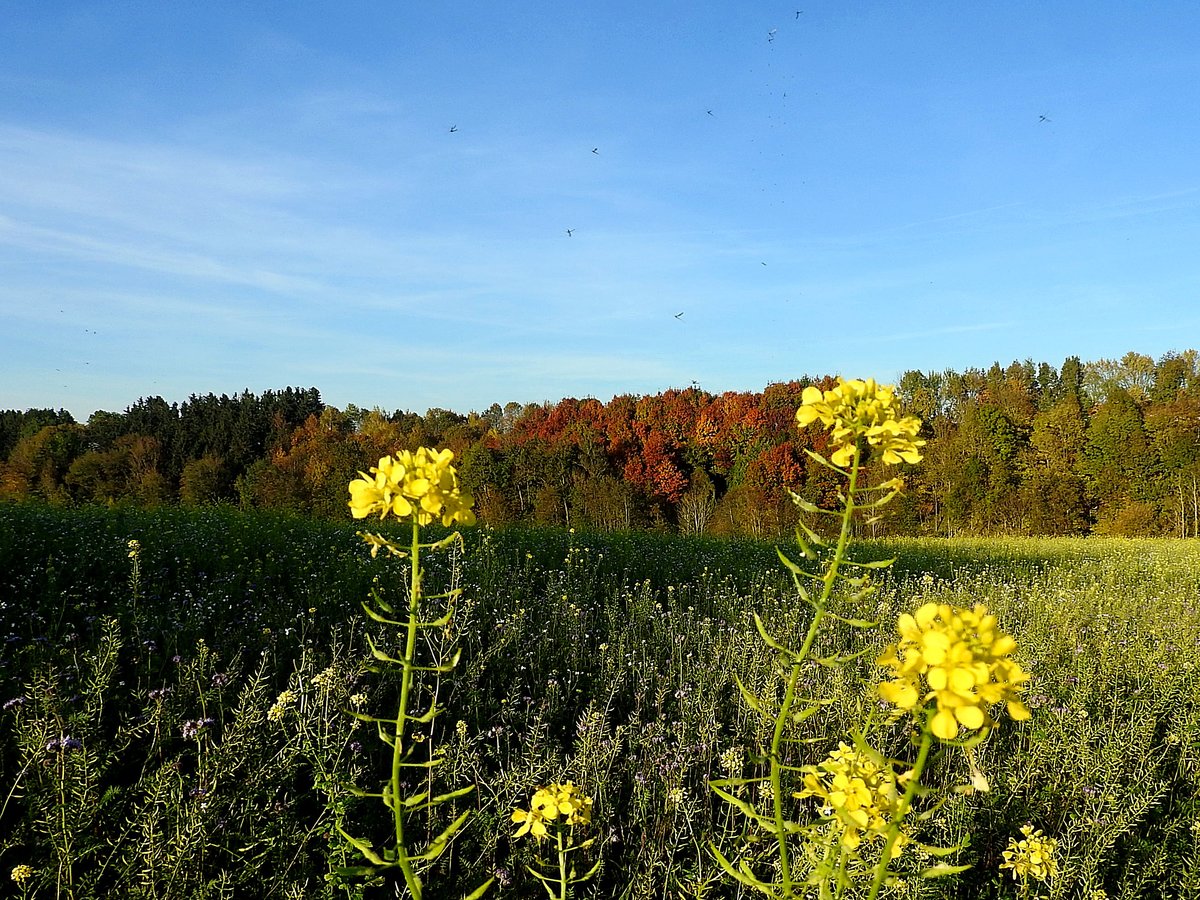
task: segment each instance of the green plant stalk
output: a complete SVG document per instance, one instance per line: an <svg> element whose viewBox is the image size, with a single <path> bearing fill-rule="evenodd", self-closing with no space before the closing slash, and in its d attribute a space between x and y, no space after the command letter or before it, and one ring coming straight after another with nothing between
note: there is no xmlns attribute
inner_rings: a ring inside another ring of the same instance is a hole
<svg viewBox="0 0 1200 900"><path fill-rule="evenodd" d="M422 900L422 882L413 869L404 840L403 805L400 800L401 793L401 771L404 752L404 742L408 713L408 704L414 676L413 665L415 655L420 594L419 541L419 526L414 516L412 531L410 564L409 612L401 683L401 691L394 731L393 753L390 785L395 836L397 861L414 900Z"/></svg>
<svg viewBox="0 0 1200 900"><path fill-rule="evenodd" d="M561 829L556 829L556 837L558 850L560 893L558 900L567 900L567 888L568 884L567 863L567 855L563 843L563 837Z"/></svg>
<svg viewBox="0 0 1200 900"><path fill-rule="evenodd" d="M911 805L911 801L919 788L920 779L929 756L933 743L933 735L927 720L923 723L921 739L916 760L906 787L895 812L889 822L884 844L867 900L876 900L883 883L903 821Z"/></svg>
<svg viewBox="0 0 1200 900"><path fill-rule="evenodd" d="M832 596L835 581L849 545L856 487L860 461L860 449L855 447L851 463L839 537L833 557L824 576L822 592L814 605L814 615L800 649L796 654L786 682L785 694L777 716L773 733L770 756L770 781L772 788L774 820L780 860L780 877L784 898L794 897L791 876L791 868L784 827L782 788L782 768L780 754L785 728L790 718L800 672L820 629L826 606Z"/></svg>

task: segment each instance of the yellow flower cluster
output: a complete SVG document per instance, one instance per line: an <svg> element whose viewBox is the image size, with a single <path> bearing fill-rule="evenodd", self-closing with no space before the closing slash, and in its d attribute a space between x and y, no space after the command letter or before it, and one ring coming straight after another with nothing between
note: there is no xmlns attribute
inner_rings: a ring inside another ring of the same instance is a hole
<svg viewBox="0 0 1200 900"><path fill-rule="evenodd" d="M414 452L402 451L395 456L385 456L367 473L360 472L360 477L349 484L350 499L348 504L355 520L377 514L382 519L390 514L399 519L412 518L418 525L427 525L439 517L445 526L457 522L467 525L475 523L471 495L461 493L455 469L451 464L454 452L423 447Z"/></svg>
<svg viewBox="0 0 1200 900"><path fill-rule="evenodd" d="M268 710L266 715L268 719L273 722L278 722L282 721L288 708L297 701L297 695L289 689L286 689L279 694L274 703Z"/></svg>
<svg viewBox="0 0 1200 900"><path fill-rule="evenodd" d="M562 822L568 825L588 824L591 820L592 798L584 795L570 780L562 784L555 783L537 790L532 797L529 810L515 809L512 814L512 821L521 825L514 837L531 834L539 840L547 836L547 823Z"/></svg>
<svg viewBox="0 0 1200 900"><path fill-rule="evenodd" d="M829 460L839 466L849 465L859 440L864 437L868 444L882 451L884 464L917 463L922 457L918 449L926 443L917 437L921 424L917 417L900 416L893 387L877 385L874 379L845 381L839 376L837 385L832 390L823 392L815 386L805 387L802 396L802 404L795 416L801 428L819 421L830 431L834 450Z"/></svg>
<svg viewBox="0 0 1200 900"><path fill-rule="evenodd" d="M822 813L829 817L841 832L841 844L850 851L856 849L864 839L882 835L897 807L904 785L911 776L911 771L897 776L890 767L881 767L868 755L845 743L841 743L819 766L808 767L803 779L804 788L793 795L798 798L815 797L820 802Z"/></svg>
<svg viewBox="0 0 1200 900"><path fill-rule="evenodd" d="M1055 854L1057 847L1057 840L1044 836L1040 829L1035 830L1031 825L1024 825L1021 830L1023 836L1022 840L1010 839L1008 847L1003 853L1004 861L1000 868L1012 870L1013 878L1020 881L1033 880L1045 882L1057 875L1058 869Z"/></svg>
<svg viewBox="0 0 1200 900"><path fill-rule="evenodd" d="M933 734L944 741L957 738L961 726L971 732L994 723L987 712L992 705L1005 700L1010 718L1026 721L1031 713L1017 696L1030 676L1009 656L1017 646L1013 637L997 632L997 619L980 603L970 610L930 602L920 607L915 614L902 614L897 621L901 639L886 650L876 664L891 669L894 678L879 685L881 698L908 712L936 699L936 711L930 723Z"/></svg>
<svg viewBox="0 0 1200 900"><path fill-rule="evenodd" d="M29 865L21 864L14 867L11 871L10 876L11 880L20 885L22 885L33 877L34 871Z"/></svg>

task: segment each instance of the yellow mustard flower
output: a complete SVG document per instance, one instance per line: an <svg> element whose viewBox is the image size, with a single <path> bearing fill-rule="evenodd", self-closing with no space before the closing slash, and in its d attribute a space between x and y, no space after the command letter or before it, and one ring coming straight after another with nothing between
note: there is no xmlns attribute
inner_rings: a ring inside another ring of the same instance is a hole
<svg viewBox="0 0 1200 900"><path fill-rule="evenodd" d="M10 875L11 880L22 886L34 876L34 871L29 865L21 864L12 869Z"/></svg>
<svg viewBox="0 0 1200 900"><path fill-rule="evenodd" d="M1056 857L1057 843L1055 839L1044 836L1040 829L1035 829L1029 824L1021 827L1022 839L1011 838L1008 847L1003 853L1004 861L1001 865L1001 869L1011 869L1014 880L1046 882L1057 875L1058 869Z"/></svg>
<svg viewBox="0 0 1200 900"><path fill-rule="evenodd" d="M802 394L802 404L795 415L798 423L802 428L818 421L830 432L834 450L829 460L839 466L849 465L860 438L881 451L883 463L893 465L901 462L916 463L922 459L919 449L925 442L917 437L921 423L917 417L900 415L893 387L877 384L874 379L845 381L840 376L834 389L823 392L815 386L806 387Z"/></svg>
<svg viewBox="0 0 1200 900"><path fill-rule="evenodd" d="M864 840L883 835L893 814L897 809L904 785L911 777L911 771L898 775L888 766L880 766L869 755L843 742L820 765L807 767L803 779L804 788L793 795L798 798L815 797L820 804L822 813L829 817L839 831L841 844L849 850L855 850Z"/></svg>
<svg viewBox="0 0 1200 900"><path fill-rule="evenodd" d="M523 824L514 836L519 837L528 833L539 839L547 835L546 822L561 822L570 826L589 824L591 820L593 798L586 796L571 780L561 784L557 783L536 790L532 797L529 810L515 809L512 814L512 822Z"/></svg>
<svg viewBox="0 0 1200 900"><path fill-rule="evenodd" d="M297 695L291 689L286 689L277 696L275 703L268 710L266 714L268 720L275 722L279 722L283 720L289 707L297 701Z"/></svg>
<svg viewBox="0 0 1200 900"><path fill-rule="evenodd" d="M1018 695L1030 677L1010 656L1017 644L1012 637L996 631L997 619L980 603L970 610L929 602L920 607L915 614L902 614L897 621L901 639L886 650L876 664L891 670L892 679L881 684L878 691L884 700L910 712L935 699L937 708L930 722L932 733L943 741L957 738L960 726L971 732L994 723L987 710L1003 700L1012 720L1026 720L1031 714Z"/></svg>
<svg viewBox="0 0 1200 900"><path fill-rule="evenodd" d="M526 834L530 834L539 841L547 836L546 820L535 808L528 811L520 809L515 809L512 814L512 822L521 823L521 827L514 833L514 837L520 837Z"/></svg>
<svg viewBox="0 0 1200 900"><path fill-rule="evenodd" d="M360 477L349 484L350 499L348 503L354 518L358 519L377 514L381 519L391 515L399 519L411 518L421 525L428 525L438 518L447 526L455 522L468 525L476 522L471 508L473 497L461 492L452 462L453 451L421 447L416 452L400 451L395 458L386 455L367 473L359 472Z"/></svg>

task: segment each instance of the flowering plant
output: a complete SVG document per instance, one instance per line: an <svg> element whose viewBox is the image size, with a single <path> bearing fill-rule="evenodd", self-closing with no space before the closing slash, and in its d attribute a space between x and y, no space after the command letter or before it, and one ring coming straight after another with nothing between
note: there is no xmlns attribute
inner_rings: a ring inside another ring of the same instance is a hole
<svg viewBox="0 0 1200 900"><path fill-rule="evenodd" d="M837 538L832 543L802 521L796 533L803 563L778 554L791 573L798 598L813 610L798 650L778 641L757 614L753 618L760 637L777 654L783 673L782 701L761 697L738 682L748 706L773 724L771 744L762 757L768 769L761 777L712 780L714 791L772 837L778 858L770 882L754 872L755 853L734 861L710 844L710 850L726 873L743 885L776 900L790 900L815 887L821 897L843 896L862 881L871 900L895 877L889 866L909 838L903 826L915 798L926 791L919 783L936 740L966 747L975 785L986 789L986 779L977 771L969 750L994 726L990 707L1005 701L1011 719L1026 719L1030 714L1018 696L1029 676L1011 656L1017 643L997 630L997 620L981 605L969 611L932 603L899 618L900 639L877 660L890 675L879 688L881 698L917 720L916 757L910 764L888 759L871 748L862 733L855 736L853 745L843 742L816 766L795 766L784 759L785 745L800 740L790 732L817 713L827 701L801 695L800 672L814 662L830 668L846 665L863 653L814 658L811 652L820 629L830 619L857 631L878 627L859 613L875 590L870 576L894 561L855 562L848 555L856 514L878 512L905 488L899 475L869 488L862 483L867 456L886 467L921 461L920 419L900 413L893 389L870 380L838 380L830 391L807 386L795 419L802 428L819 423L829 434L829 457L808 450L810 457L846 481L836 510L822 508L793 493L793 500L804 513L837 519ZM784 778L802 774L802 788L791 797L816 800L821 819L809 825L789 819L784 806ZM757 781L773 807L765 816L736 794L740 785ZM966 867L939 863L920 873L929 878L961 871ZM944 856L959 848L922 847L923 852ZM803 842L802 853L796 856L795 841ZM869 846L874 860L862 858Z"/></svg>
<svg viewBox="0 0 1200 900"><path fill-rule="evenodd" d="M1040 829L1034 829L1030 823L1021 827L1022 839L1011 838L1007 849L1003 851L1003 862L999 868L1010 870L1014 879L1020 882L1023 897L1028 896L1033 881L1044 883L1051 880L1059 872L1056 857L1057 841L1044 835Z"/></svg>
<svg viewBox="0 0 1200 900"><path fill-rule="evenodd" d="M380 534L359 532L374 558L380 549L409 563L408 607L406 617L384 601L377 591L372 592L373 603L362 604L369 618L381 624L403 629L403 656L393 656L367 637L373 657L379 664L400 668L400 698L395 716L377 717L352 709L350 715L375 724L381 741L391 750L392 761L389 776L380 792L354 791L360 795L379 798L391 814L395 844L378 850L368 840L351 835L338 823L338 831L368 861L366 865L342 868L337 875L373 875L390 868L399 868L413 900L421 900L425 888L418 869L439 859L468 818L469 810L460 814L419 852L410 851L404 829L409 814L437 807L473 791L473 784L436 796L428 789L406 797L404 773L410 770L430 772L442 762L440 757L427 758L417 752L421 742L408 733L411 725L431 723L439 711L435 704L420 713L411 709L421 675L437 677L454 669L460 654L422 664L417 659L418 637L423 631L448 628L453 617L453 604L460 590L425 595L420 560L422 551L438 551L461 539L457 532L442 540L426 544L420 541L420 528L439 519L444 524L474 524L471 496L460 491L451 451L422 448L385 457L349 485L349 508L355 520L377 515L381 519L391 517L412 523L411 541L406 550ZM430 620L421 619L427 601L446 601L446 612ZM464 900L478 900L493 880L489 878ZM277 701L281 717L286 706Z"/></svg>
<svg viewBox="0 0 1200 900"><path fill-rule="evenodd" d="M545 887L552 900L567 900L569 886L587 881L599 870L599 859L584 875L579 875L574 865L568 865L568 855L593 845L595 837L580 841L575 840L575 828L590 824L593 800L571 781L538 788L533 795L528 810L517 808L512 812L512 821L521 825L513 837L532 836L540 843L552 836L557 854L557 875L547 875L531 867L526 867Z"/></svg>

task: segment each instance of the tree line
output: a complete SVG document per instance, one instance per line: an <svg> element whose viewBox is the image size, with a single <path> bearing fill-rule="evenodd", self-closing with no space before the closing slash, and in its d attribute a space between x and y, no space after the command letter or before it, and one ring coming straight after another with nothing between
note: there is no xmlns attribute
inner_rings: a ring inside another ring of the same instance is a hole
<svg viewBox="0 0 1200 900"><path fill-rule="evenodd" d="M346 484L383 455L420 446L450 447L457 456L461 481L474 494L479 518L490 525L524 522L610 530L645 528L769 536L794 528L797 514L789 490L835 504L838 481L805 451L823 452L824 434L795 426L794 414L806 385L830 388L835 379L804 377L751 392L710 393L695 387L645 396L619 395L607 401L568 398L555 403L498 405L465 415L437 407L421 414L326 405L316 388L191 397L179 405L151 396L118 413L97 411L83 424L61 409L0 410L0 500L36 499L54 503L227 504L345 518ZM963 371L905 372L896 389L906 409L922 418L925 460L905 473L908 488L886 517L868 526L874 534L1200 535L1200 355L1189 349L1155 359L1139 354L1085 363L1071 356L1060 367L1027 361ZM876 477L868 460L865 478Z"/></svg>

